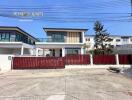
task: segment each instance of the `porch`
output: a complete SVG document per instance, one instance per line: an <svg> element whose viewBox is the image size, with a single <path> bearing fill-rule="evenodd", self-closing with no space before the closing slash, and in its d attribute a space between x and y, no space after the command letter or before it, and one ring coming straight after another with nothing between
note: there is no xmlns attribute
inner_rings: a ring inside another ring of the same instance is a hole
<svg viewBox="0 0 132 100"><path fill-rule="evenodd" d="M51 57L65 57L67 55L72 54L81 55L79 54L84 54L84 51L83 44L73 44L59 43L41 43L43 42L39 43L40 42L36 43L36 56Z"/></svg>
<svg viewBox="0 0 132 100"><path fill-rule="evenodd" d="M20 56L27 55L35 55L35 50L33 46L25 43L19 42L0 42L0 54L5 54L18 55L22 55Z"/></svg>

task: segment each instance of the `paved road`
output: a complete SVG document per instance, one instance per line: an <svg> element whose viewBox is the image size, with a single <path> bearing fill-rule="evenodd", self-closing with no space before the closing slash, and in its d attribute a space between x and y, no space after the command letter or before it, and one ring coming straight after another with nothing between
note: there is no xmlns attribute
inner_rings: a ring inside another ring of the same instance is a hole
<svg viewBox="0 0 132 100"><path fill-rule="evenodd" d="M132 100L132 81L131 79L118 74L111 73L105 70L99 69L73 69L71 70L26 70L20 71L22 70L16 71L11 71L0 75L0 100Z"/></svg>

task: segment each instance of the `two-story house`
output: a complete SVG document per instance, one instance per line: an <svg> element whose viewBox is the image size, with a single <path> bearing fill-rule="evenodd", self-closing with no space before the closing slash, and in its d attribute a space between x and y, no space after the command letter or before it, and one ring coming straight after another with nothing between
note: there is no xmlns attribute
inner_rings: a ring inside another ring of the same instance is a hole
<svg viewBox="0 0 132 100"><path fill-rule="evenodd" d="M29 55L33 55L33 53L35 50L33 49L35 49L34 45L35 47L35 42L38 41L38 40L23 30L18 27L1 26L0 26L0 54L9 54L18 55L22 55L26 54Z"/></svg>
<svg viewBox="0 0 132 100"><path fill-rule="evenodd" d="M85 39L84 35L87 30L88 29L80 29L64 28L44 28L45 33L46 31L47 36L48 37L44 39L40 39L39 38L40 42L36 42L37 56L39 55L43 56L47 56L64 57L65 55L72 54L84 54L84 50L83 46L84 46Z"/></svg>
<svg viewBox="0 0 132 100"><path fill-rule="evenodd" d="M132 36L122 36L116 35L112 35L109 37L113 40L112 41L108 43L111 44L114 48L114 53L128 54L127 53L129 54L132 53ZM94 39L94 35L85 35L85 42L88 48L85 49L88 51L95 49L94 48L94 43L95 45Z"/></svg>

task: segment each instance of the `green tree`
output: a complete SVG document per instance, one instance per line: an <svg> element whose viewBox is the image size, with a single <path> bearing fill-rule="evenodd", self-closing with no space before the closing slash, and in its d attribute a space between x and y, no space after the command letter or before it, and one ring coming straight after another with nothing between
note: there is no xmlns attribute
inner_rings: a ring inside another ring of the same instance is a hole
<svg viewBox="0 0 132 100"><path fill-rule="evenodd" d="M108 34L106 29L104 29L104 25L100 24L102 23L98 21L96 21L94 25L95 36L94 39L95 43L94 47L95 47L94 53L97 54L111 54L112 52L112 47L110 43L108 43L112 41L112 40L109 36L109 32Z"/></svg>

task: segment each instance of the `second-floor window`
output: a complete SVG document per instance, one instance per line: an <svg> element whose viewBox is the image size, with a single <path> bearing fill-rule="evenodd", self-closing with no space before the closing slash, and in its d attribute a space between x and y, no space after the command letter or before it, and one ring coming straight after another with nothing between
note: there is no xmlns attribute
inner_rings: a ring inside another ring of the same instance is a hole
<svg viewBox="0 0 132 100"><path fill-rule="evenodd" d="M116 39L116 42L120 42L121 40L120 39Z"/></svg>
<svg viewBox="0 0 132 100"><path fill-rule="evenodd" d="M61 34L57 33L53 33L52 36L52 42L64 42L64 35L60 33Z"/></svg>
<svg viewBox="0 0 132 100"><path fill-rule="evenodd" d="M86 38L86 41L90 41L90 38Z"/></svg>
<svg viewBox="0 0 132 100"><path fill-rule="evenodd" d="M0 33L0 41L9 41L9 33Z"/></svg>
<svg viewBox="0 0 132 100"><path fill-rule="evenodd" d="M16 39L16 35L15 34L11 34L10 37L10 41L15 41Z"/></svg>
<svg viewBox="0 0 132 100"><path fill-rule="evenodd" d="M123 42L128 42L128 38L123 38L123 40L122 38Z"/></svg>

